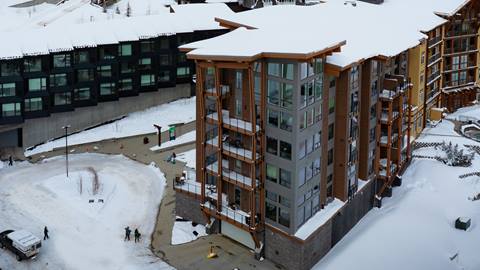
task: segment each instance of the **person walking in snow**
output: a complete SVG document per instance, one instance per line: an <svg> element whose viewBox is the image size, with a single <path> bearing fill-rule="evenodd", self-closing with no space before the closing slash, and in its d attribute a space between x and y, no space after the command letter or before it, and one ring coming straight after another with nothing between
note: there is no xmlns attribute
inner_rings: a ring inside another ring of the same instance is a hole
<svg viewBox="0 0 480 270"><path fill-rule="evenodd" d="M13 166L13 159L11 155L9 157L9 161L8 165L11 166Z"/></svg>
<svg viewBox="0 0 480 270"><path fill-rule="evenodd" d="M124 241L130 241L130 235L131 231L128 225L125 229L125 237Z"/></svg>
<svg viewBox="0 0 480 270"><path fill-rule="evenodd" d="M141 235L138 230L138 228L136 228L134 232L134 238L135 242L139 242L140 241L140 237Z"/></svg>
<svg viewBox="0 0 480 270"><path fill-rule="evenodd" d="M173 152L172 155L172 163L175 164L176 156L175 152Z"/></svg>
<svg viewBox="0 0 480 270"><path fill-rule="evenodd" d="M50 239L49 238L48 231L49 233L47 226L45 226L44 229L44 240Z"/></svg>

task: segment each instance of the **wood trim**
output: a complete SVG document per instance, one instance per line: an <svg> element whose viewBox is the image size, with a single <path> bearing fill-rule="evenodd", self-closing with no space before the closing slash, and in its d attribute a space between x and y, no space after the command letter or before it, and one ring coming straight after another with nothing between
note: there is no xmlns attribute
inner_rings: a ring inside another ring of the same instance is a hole
<svg viewBox="0 0 480 270"><path fill-rule="evenodd" d="M241 27L244 27L251 30L253 29L257 29L255 27L240 23L234 22L230 20L224 19L217 17L216 16L214 20L219 23L220 26L233 30Z"/></svg>

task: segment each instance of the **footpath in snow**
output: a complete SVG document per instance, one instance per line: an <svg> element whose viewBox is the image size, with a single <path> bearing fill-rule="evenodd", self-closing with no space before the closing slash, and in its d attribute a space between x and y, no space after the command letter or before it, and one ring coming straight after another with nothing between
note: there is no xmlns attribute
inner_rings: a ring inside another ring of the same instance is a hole
<svg viewBox="0 0 480 270"><path fill-rule="evenodd" d="M173 269L150 252L150 237L154 229L159 206L161 202L165 185L165 178L158 168L152 165L148 166L132 161L122 156L113 156L97 154L79 154L70 156L70 171L68 179L65 173L65 161L63 157L48 159L38 164L20 163L13 167L4 167L0 172L0 231L8 229L26 229L43 239L43 227L48 226L51 238L43 242L39 256L34 261L17 262L11 252L0 252L0 268L11 270L43 269L52 270L119 269L135 269L150 270ZM124 229L128 225L132 230L132 241L124 241ZM133 243L133 231L137 227L142 235L140 243Z"/></svg>
<svg viewBox="0 0 480 270"><path fill-rule="evenodd" d="M68 136L68 141L69 145L75 145L100 141L108 139L121 138L138 135L154 133L157 131L153 124L162 126L165 131L169 125L180 123L187 123L195 120L195 97L182 99L169 103L157 106L141 111L132 113L120 120L94 128L76 133ZM35 148L25 151L25 156L30 156L44 152L51 151L56 148L64 147L65 141L64 137L36 146Z"/></svg>
<svg viewBox="0 0 480 270"><path fill-rule="evenodd" d="M414 159L404 175L402 186L393 189L393 198L384 198L382 209L374 208L312 269L317 270L339 270L362 269L378 270L431 269L441 270L472 269L480 269L480 257L477 252L480 248L480 201L471 201L472 196L480 193L480 177L475 176L459 179L460 175L480 170L480 156L476 153L472 166L466 168L448 166L436 160L424 159ZM426 129L418 141L452 143L467 151L463 144L480 145L480 144L460 136L453 131L454 126L452 122L444 120L435 127ZM459 217L470 217L473 225L466 232L454 228L455 220ZM419 149L424 155L436 155L438 151L432 147ZM469 114L480 116L480 109Z"/></svg>

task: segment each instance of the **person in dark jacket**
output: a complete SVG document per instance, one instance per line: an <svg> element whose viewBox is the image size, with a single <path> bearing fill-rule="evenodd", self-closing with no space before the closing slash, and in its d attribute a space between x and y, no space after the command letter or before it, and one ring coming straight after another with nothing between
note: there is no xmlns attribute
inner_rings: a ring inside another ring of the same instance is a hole
<svg viewBox="0 0 480 270"><path fill-rule="evenodd" d="M125 229L125 237L124 241L130 241L130 235L131 231L128 225Z"/></svg>
<svg viewBox="0 0 480 270"><path fill-rule="evenodd" d="M49 233L47 226L45 226L44 229L44 240L50 239L49 238L48 231Z"/></svg>
<svg viewBox="0 0 480 270"><path fill-rule="evenodd" d="M11 166L13 166L13 160L12 156L9 156L9 161L8 165Z"/></svg>
<svg viewBox="0 0 480 270"><path fill-rule="evenodd" d="M140 240L141 235L138 230L138 228L136 228L134 232L134 234L135 242L139 242Z"/></svg>

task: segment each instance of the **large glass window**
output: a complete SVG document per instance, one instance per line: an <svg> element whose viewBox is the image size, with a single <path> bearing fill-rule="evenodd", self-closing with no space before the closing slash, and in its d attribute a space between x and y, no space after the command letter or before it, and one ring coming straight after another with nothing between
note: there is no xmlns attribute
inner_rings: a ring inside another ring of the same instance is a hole
<svg viewBox="0 0 480 270"><path fill-rule="evenodd" d="M120 44L118 48L119 48L118 52L119 56L131 56L132 54L132 45L130 44Z"/></svg>
<svg viewBox="0 0 480 270"><path fill-rule="evenodd" d="M10 61L6 62L2 62L0 65L0 75L1 77L14 76L19 76L20 74L20 67L18 62Z"/></svg>
<svg viewBox="0 0 480 270"><path fill-rule="evenodd" d="M69 92L65 92L61 93L55 93L54 96L54 105L57 106L62 105L66 105L71 104L71 93Z"/></svg>
<svg viewBox="0 0 480 270"><path fill-rule="evenodd" d="M152 63L152 59L148 57L149 58L140 58L138 64L138 69L141 70L147 70L151 69Z"/></svg>
<svg viewBox="0 0 480 270"><path fill-rule="evenodd" d="M279 112L273 110L269 110L267 111L268 117L268 124L275 127L278 127L279 123Z"/></svg>
<svg viewBox="0 0 480 270"><path fill-rule="evenodd" d="M279 206L278 211L279 209L278 223L286 227L290 227L290 215L288 210L283 208L280 208Z"/></svg>
<svg viewBox="0 0 480 270"><path fill-rule="evenodd" d="M155 85L155 75L151 74L142 74L140 80L141 86L151 86Z"/></svg>
<svg viewBox="0 0 480 270"><path fill-rule="evenodd" d="M289 208L291 204L290 203L290 199L289 199L286 197L280 195L279 198L279 203L284 206L288 208Z"/></svg>
<svg viewBox="0 0 480 270"><path fill-rule="evenodd" d="M0 84L0 97L6 97L15 96L16 94L16 84L14 83L4 83Z"/></svg>
<svg viewBox="0 0 480 270"><path fill-rule="evenodd" d="M280 141L280 157L291 160L291 144L283 141Z"/></svg>
<svg viewBox="0 0 480 270"><path fill-rule="evenodd" d="M281 94L281 99L280 106L287 108L291 108L291 107L293 103L293 86L292 84L288 84L282 83Z"/></svg>
<svg viewBox="0 0 480 270"><path fill-rule="evenodd" d="M163 70L159 72L158 81L161 82L169 82L170 80L170 71L166 70Z"/></svg>
<svg viewBox="0 0 480 270"><path fill-rule="evenodd" d="M110 95L115 94L115 83L111 82L109 83L104 83L100 84L100 95Z"/></svg>
<svg viewBox="0 0 480 270"><path fill-rule="evenodd" d="M274 155L278 155L278 140L274 138L268 137L267 135L267 152Z"/></svg>
<svg viewBox="0 0 480 270"><path fill-rule="evenodd" d="M59 54L57 55L53 55L53 67L56 68L63 68L70 67L71 65L71 58L70 54Z"/></svg>
<svg viewBox="0 0 480 270"><path fill-rule="evenodd" d="M6 117L21 116L21 104L19 103L5 103L7 104L2 104L1 109L2 107L2 117Z"/></svg>
<svg viewBox="0 0 480 270"><path fill-rule="evenodd" d="M25 99L24 105L24 109L26 112L39 111L43 110L43 103L42 98L38 97L37 98L33 98Z"/></svg>
<svg viewBox="0 0 480 270"><path fill-rule="evenodd" d="M91 95L91 91L89 87L85 87L83 88L78 88L74 89L74 98L76 101L89 100Z"/></svg>
<svg viewBox="0 0 480 270"><path fill-rule="evenodd" d="M129 91L133 90L133 85L132 78L126 78L119 80L119 84L118 91Z"/></svg>
<svg viewBox="0 0 480 270"><path fill-rule="evenodd" d="M293 119L292 115L290 113L282 112L281 111L280 118L280 128L287 131L292 131L292 127Z"/></svg>
<svg viewBox="0 0 480 270"><path fill-rule="evenodd" d="M89 56L89 51L83 50L85 51L76 51L74 55L74 59L76 64L87 63L91 62L90 61Z"/></svg>
<svg viewBox="0 0 480 270"><path fill-rule="evenodd" d="M94 79L94 70L92 69L78 69L77 71L76 69L77 81L78 82L84 82L93 81Z"/></svg>
<svg viewBox="0 0 480 270"><path fill-rule="evenodd" d="M61 74L51 74L50 77L49 83L50 87L62 87L67 85L67 74L63 73L59 73Z"/></svg>
<svg viewBox="0 0 480 270"><path fill-rule="evenodd" d="M271 181L276 183L278 179L278 168L275 166L267 163L266 166L266 176L267 180Z"/></svg>
<svg viewBox="0 0 480 270"><path fill-rule="evenodd" d="M154 41L150 40L145 40L140 42L140 50L142 53L146 53L153 52L154 50Z"/></svg>
<svg viewBox="0 0 480 270"><path fill-rule="evenodd" d="M160 65L167 66L171 65L171 58L170 54L160 54L159 57L159 61Z"/></svg>
<svg viewBox="0 0 480 270"><path fill-rule="evenodd" d="M28 58L24 59L24 71L27 72L38 72L42 71L42 62L40 57L35 57L37 58Z"/></svg>
<svg viewBox="0 0 480 270"><path fill-rule="evenodd" d="M280 179L279 184L285 187L290 188L291 188L291 172L280 168Z"/></svg>
<svg viewBox="0 0 480 270"><path fill-rule="evenodd" d="M271 80L268 80L268 84L267 95L268 101L270 104L279 105L280 89L280 82Z"/></svg>
<svg viewBox="0 0 480 270"><path fill-rule="evenodd" d="M268 75L276 76L277 77L281 77L289 80L293 80L294 76L294 65L292 64L271 63L270 63L268 63Z"/></svg>
<svg viewBox="0 0 480 270"><path fill-rule="evenodd" d="M331 114L335 112L335 98L332 96L330 96L329 99L329 114Z"/></svg>
<svg viewBox="0 0 480 270"><path fill-rule="evenodd" d="M188 67L177 67L177 76L178 78L182 78L189 77L190 75L190 68Z"/></svg>
<svg viewBox="0 0 480 270"><path fill-rule="evenodd" d="M112 66L110 65L102 65L97 67L97 73L99 77L107 78L112 76Z"/></svg>
<svg viewBox="0 0 480 270"><path fill-rule="evenodd" d="M100 60L111 60L115 59L116 55L117 46L109 46L107 47L100 47L99 50L99 56Z"/></svg>
<svg viewBox="0 0 480 270"><path fill-rule="evenodd" d="M136 72L135 71L136 64L132 62L122 62L120 65L120 73L124 74Z"/></svg>
<svg viewBox="0 0 480 270"><path fill-rule="evenodd" d="M266 202L266 206L265 211L266 218L267 218L275 222L277 221L277 207L274 205L268 202Z"/></svg>
<svg viewBox="0 0 480 270"><path fill-rule="evenodd" d="M39 91L45 91L46 89L46 78L34 78L28 80L28 88L30 92Z"/></svg>

